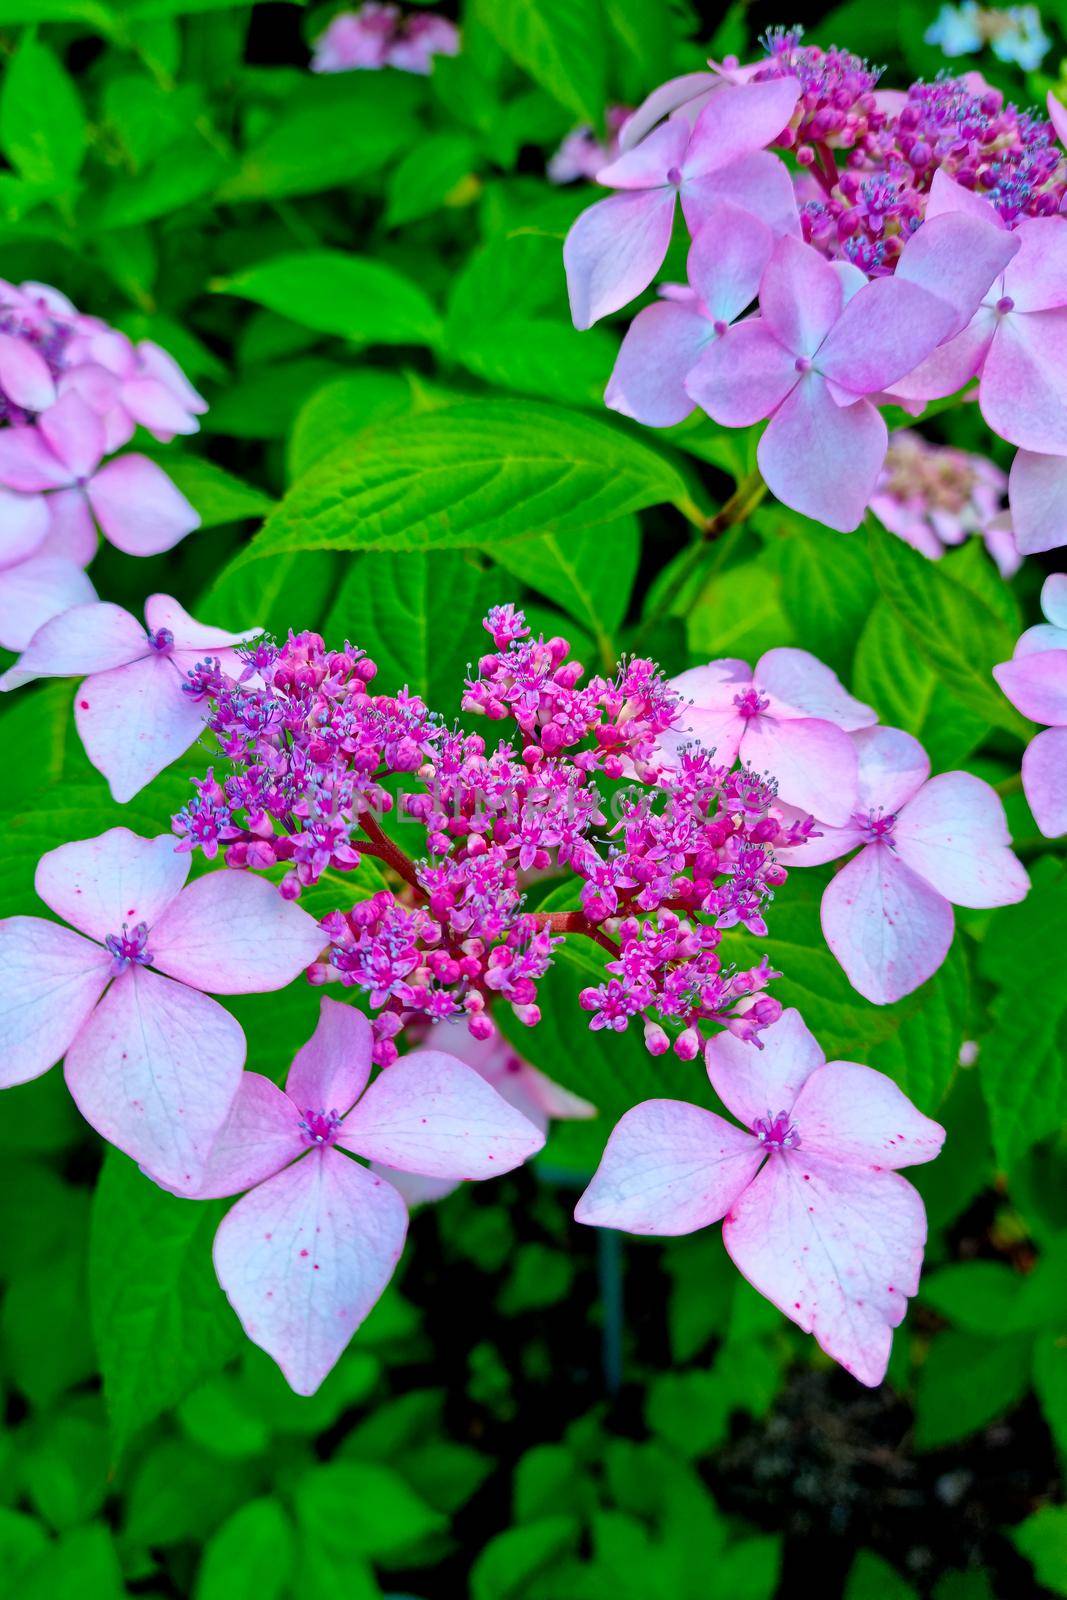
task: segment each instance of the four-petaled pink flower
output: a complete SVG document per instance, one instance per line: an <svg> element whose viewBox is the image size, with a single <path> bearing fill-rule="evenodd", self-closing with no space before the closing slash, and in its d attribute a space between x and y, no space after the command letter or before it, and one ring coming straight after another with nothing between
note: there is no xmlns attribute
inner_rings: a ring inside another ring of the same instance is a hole
<svg viewBox="0 0 1067 1600"><path fill-rule="evenodd" d="M570 229L563 249L574 326L583 329L629 302L648 287L664 259L669 246L678 198L691 231L695 236L706 219L707 208L717 199L742 199L732 184L718 181L740 159L760 151L784 129L796 105L800 86L794 78L784 78L763 83L725 86L712 94L692 126L684 112L673 115L596 175L599 182L620 192L584 210ZM754 190L751 210L760 203Z"/></svg>
<svg viewBox="0 0 1067 1600"><path fill-rule="evenodd" d="M91 535L94 518L107 539L126 554L145 557L168 550L199 526L200 516L155 461L136 453L125 454L100 465L107 449L105 421L75 390L69 389L40 418L36 425L0 430L0 485L25 495L45 495L51 518L78 524Z"/></svg>
<svg viewBox="0 0 1067 1600"><path fill-rule="evenodd" d="M355 1007L323 998L316 1032L294 1058L284 1092L260 1074L245 1072L227 1121L214 1145L197 1198L249 1191L222 1220L213 1254L218 1277L249 1337L273 1357L296 1393L311 1394L317 1389L388 1283L404 1245L408 1215L403 1198L384 1176L350 1158L355 1155L403 1172L450 1180L483 1179L511 1171L543 1146L545 1136L467 1065L435 1049L413 1051L382 1070L368 1089L374 1043L370 1025Z"/></svg>
<svg viewBox="0 0 1067 1600"><path fill-rule="evenodd" d="M1067 574L1049 575L1042 588L1041 603L1047 622L1027 629L1016 644L1012 660L995 666L992 672L1003 692L1024 716L1048 726L1029 743L1022 760L1022 777L1025 796L1041 833L1050 838L1067 833Z"/></svg>
<svg viewBox="0 0 1067 1600"><path fill-rule="evenodd" d="M769 487L785 505L841 531L852 531L861 521L886 455L889 432L871 398L910 372L960 325L962 308L935 291L943 286L940 264L948 249L970 251L965 279L976 284L975 299L1014 247L1009 236L975 222L966 240L955 217L926 223L904 250L896 275L871 281L849 263L830 263L814 248L786 235L779 240L760 279L759 315L736 324L707 348L687 379L688 393L720 425L743 427L770 418L757 450L760 469ZM928 286L910 280L905 262L920 259Z"/></svg>
<svg viewBox="0 0 1067 1600"><path fill-rule="evenodd" d="M723 1033L707 1044L708 1077L724 1105L745 1125L743 1129L696 1105L666 1099L647 1101L626 1113L613 1131L596 1174L575 1210L577 1221L642 1234L682 1235L724 1219L723 1240L731 1259L749 1281L862 1383L875 1387L885 1376L893 1333L918 1285L926 1236L925 1210L917 1191L893 1169L932 1160L940 1151L945 1130L917 1110L892 1080L865 1064L828 1062L797 1011L788 1009L765 1033L762 1053Z"/></svg>
<svg viewBox="0 0 1067 1600"><path fill-rule="evenodd" d="M0 691L13 689L37 678L88 675L75 695L75 721L90 762L107 778L114 799L124 803L187 749L201 733L211 713L207 686L199 686L187 675L207 659L236 677L243 668L233 646L258 636L259 628L236 634L199 624L171 596L151 595L145 604L147 631L126 610L107 602L76 606L51 619L36 632L24 653L0 680Z"/></svg>
<svg viewBox="0 0 1067 1600"><path fill-rule="evenodd" d="M949 772L928 780L930 761L918 741L900 729L873 726L852 734L860 765L856 810L843 827L817 822L819 832L804 843L775 851L786 865L810 866L835 860L860 846L859 854L832 878L821 899L821 921L827 943L857 991L875 1004L890 1003L913 991L936 971L946 957L954 934L953 904L985 909L1019 902L1030 888L1027 873L1012 851L1002 803L990 785L965 771Z"/></svg>
<svg viewBox="0 0 1067 1600"><path fill-rule="evenodd" d="M755 300L761 276L775 243L775 235L761 219L730 201L718 201L708 209L706 222L687 254L687 285L663 285L660 300L638 312L624 337L605 395L606 405L649 426L666 427L683 420L696 406L684 383L709 342L720 336Z"/></svg>
<svg viewBox="0 0 1067 1600"><path fill-rule="evenodd" d="M661 738L661 748L669 759L695 739L725 767L738 759L748 767L775 780L781 800L818 816L845 823L854 807L857 789L857 756L847 731L874 724L877 713L847 693L831 669L803 650L783 646L766 652L752 669L742 660L724 659L691 669L671 681L671 687L689 703L680 711L675 728Z"/></svg>
<svg viewBox="0 0 1067 1600"><path fill-rule="evenodd" d="M151 1176L175 1188L194 1188L238 1087L245 1054L244 1034L235 1019L205 992L232 994L277 990L291 982L321 951L325 939L313 919L252 874L223 871L203 876L185 887L190 857L176 854L172 835L143 840L121 826L92 839L70 842L42 856L34 881L41 900L78 932L41 918L18 916L0 921L0 1088L37 1078L64 1056L66 1082L83 1115L100 1134L142 1164Z"/></svg>

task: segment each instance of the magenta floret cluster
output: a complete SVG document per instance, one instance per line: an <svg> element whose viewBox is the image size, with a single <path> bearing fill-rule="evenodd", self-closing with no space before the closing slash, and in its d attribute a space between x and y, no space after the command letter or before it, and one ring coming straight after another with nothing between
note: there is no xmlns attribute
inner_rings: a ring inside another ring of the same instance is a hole
<svg viewBox="0 0 1067 1600"><path fill-rule="evenodd" d="M538 987L566 936L586 937L608 951L607 980L580 997L594 1029L642 1024L648 1049L691 1058L701 1045L698 1023L717 1024L753 1041L781 1010L763 991L775 975L765 960L744 972L721 960L722 931L738 924L762 936L766 903L786 876L771 848L804 840L811 822L782 823L773 784L742 768L732 771L696 744L667 760L659 741L677 727L685 703L650 660L626 659L613 676L586 676L565 639L532 636L521 611L501 605L484 622L493 644L466 683L462 709L511 729L495 741L445 722L411 693L375 694L375 665L356 647L330 650L316 633L293 634L281 646L260 640L245 648L236 677L210 658L189 673L185 692L212 701L210 722L222 761L195 783L196 797L173 819L181 850L199 849L236 870L278 870L281 895L292 901L330 874L342 903L320 920L329 946L307 972L312 983L338 982L364 991L372 1011L377 1061L394 1060L397 1034L408 1025L462 1017L476 1039L492 1036L491 1001L503 1001L529 1026L539 1022ZM379 861L391 885L353 904L340 877L359 868L365 857ZM530 888L548 875L557 880L550 911L531 906ZM401 848L405 827L412 830L415 848Z"/></svg>

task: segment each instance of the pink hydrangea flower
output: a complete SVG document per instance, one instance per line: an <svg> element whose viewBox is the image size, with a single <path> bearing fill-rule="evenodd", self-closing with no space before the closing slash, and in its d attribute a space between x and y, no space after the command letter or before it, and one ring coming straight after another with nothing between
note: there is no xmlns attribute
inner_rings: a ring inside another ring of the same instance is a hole
<svg viewBox="0 0 1067 1600"><path fill-rule="evenodd" d="M0 679L0 691L13 689L40 677L70 677L88 674L75 696L75 721L89 760L107 779L114 799L125 803L194 742L211 716L209 699L221 670L240 672L244 664L232 647L259 635L259 628L236 634L199 624L172 597L152 594L146 603L146 628L122 608L107 602L76 606L49 620L36 632L19 660Z"/></svg>
<svg viewBox="0 0 1067 1600"><path fill-rule="evenodd" d="M711 95L692 128L686 115L673 115L597 175L599 183L621 191L583 211L570 230L563 249L574 325L583 329L629 302L649 285L667 253L679 198L691 233L699 231L712 200L736 197L718 187L715 179L741 158L763 149L785 126L796 104L800 84L784 79L768 84L727 86Z"/></svg>
<svg viewBox="0 0 1067 1600"><path fill-rule="evenodd" d="M978 402L985 421L999 436L1027 450L1047 454L1067 454L1067 218L1052 216L1023 219L1009 236L1019 247L993 283L965 327L917 368L892 385L892 393L906 399L930 400L954 393L972 378L979 376ZM939 173L931 191L927 216L962 214L1003 225L992 205Z"/></svg>
<svg viewBox="0 0 1067 1600"><path fill-rule="evenodd" d="M859 848L859 853L833 877L822 897L821 920L827 943L856 990L876 1005L895 1002L927 980L944 961L954 934L953 904L978 909L1017 903L1030 888L1026 871L1013 853L1002 803L990 785L967 772L950 772L928 779L930 762L919 741L897 728L869 727L852 734L858 758L858 791L855 809L843 826L817 822L820 834L776 852L787 865L814 865L832 861Z"/></svg>
<svg viewBox="0 0 1067 1600"><path fill-rule="evenodd" d="M156 463L134 452L101 464L107 447L104 419L74 390L69 390L44 412L35 427L16 427L0 431L0 484L23 495L46 495L52 517L81 524L91 534L93 518L110 542L128 554L144 556L165 552L200 525L199 515Z"/></svg>
<svg viewBox="0 0 1067 1600"><path fill-rule="evenodd" d="M387 66L425 76L431 71L433 57L437 55L455 56L459 49L459 33L452 20L431 14L415 14L404 17L397 6L370 2L355 10L337 14L316 42L311 68L313 72L330 73L357 70L378 70Z"/></svg>
<svg viewBox="0 0 1067 1600"><path fill-rule="evenodd" d="M374 1038L367 1020L355 1007L323 998L316 1032L294 1058L284 1092L260 1074L245 1072L228 1118L211 1153L197 1197L245 1194L220 1223L213 1254L219 1280L250 1338L272 1356L297 1394L314 1394L384 1289L400 1256L406 1235L407 1211L402 1197L383 1175L350 1158L354 1155L401 1171L446 1180L484 1179L511 1171L542 1147L544 1135L461 1060L434 1049L414 1051L382 1070L368 1089Z"/></svg>
<svg viewBox="0 0 1067 1600"><path fill-rule="evenodd" d="M779 647L764 654L753 669L738 659L724 659L691 669L671 681L671 687L691 705L681 711L675 730L661 737L661 747L675 759L688 742L697 741L726 767L739 760L755 772L766 773L776 782L780 799L817 816L831 815L840 825L848 821L857 793L857 756L847 730L867 727L876 721L876 712L847 693L834 673L807 651Z"/></svg>
<svg viewBox="0 0 1067 1600"><path fill-rule="evenodd" d="M775 245L775 234L760 218L725 199L708 207L706 223L688 251L687 285L663 285L660 290L661 299L637 313L624 338L604 397L608 406L650 426L665 427L682 421L696 406L686 387L686 379L706 347L743 313L756 297L762 272Z"/></svg>
<svg viewBox="0 0 1067 1600"><path fill-rule="evenodd" d="M996 464L983 456L932 443L910 429L900 429L890 436L888 453L869 508L887 529L931 559L939 559L945 548L960 545L972 534L980 534L1003 577L1012 577L1022 560L1003 502L1009 479Z"/></svg>
<svg viewBox="0 0 1067 1600"><path fill-rule="evenodd" d="M312 918L280 897L269 883L245 874L211 873L185 887L190 858L176 854L171 835L144 840L121 826L92 839L64 844L41 857L35 876L36 891L48 907L77 931L34 917L18 916L0 921L0 1088L37 1078L64 1056L66 1082L81 1112L96 1130L166 1185L196 1187L207 1155L237 1090L245 1053L244 1034L234 1018L207 995L270 991L285 987L320 953L324 939Z"/></svg>
<svg viewBox="0 0 1067 1600"><path fill-rule="evenodd" d="M91 525L87 530L81 521L51 516L45 497L0 490L0 646L14 651L24 650L39 627L63 610L95 601L96 592L84 569L97 550L97 536Z"/></svg>
<svg viewBox="0 0 1067 1600"><path fill-rule="evenodd" d="M1038 827L1046 837L1057 837L1067 832L1067 574L1049 575L1042 588L1041 603L1047 622L1027 629L1018 641L1012 660L994 667L993 674L1005 695L1025 717L1048 726L1031 741L1022 759L1023 790Z"/></svg>
<svg viewBox="0 0 1067 1600"><path fill-rule="evenodd" d="M762 1053L723 1033L708 1043L707 1071L719 1098L744 1127L692 1104L666 1099L648 1101L627 1112L614 1129L593 1180L575 1209L577 1221L642 1234L682 1235L723 1219L723 1242L734 1263L757 1290L818 1341L823 1350L865 1385L879 1385L886 1372L893 1334L918 1286L927 1229L922 1198L894 1169L931 1160L940 1152L945 1130L916 1109L891 1079L868 1066L842 1061L828 1062L796 1010L787 1010L765 1033Z"/></svg>
<svg viewBox="0 0 1067 1600"><path fill-rule="evenodd" d="M859 526L885 458L889 438L883 419L870 399L916 368L959 323L960 310L933 290L944 278L930 263L967 243L973 277L977 251L985 248L984 265L992 278L1007 242L993 227L977 229L977 237L965 242L956 229L929 223L913 242L925 266L926 287L903 274L867 282L856 269L828 263L817 251L788 236L779 239L761 278L758 316L737 324L707 348L686 380L689 394L722 426L746 426L771 418L758 446L759 467L769 487L783 503L842 532Z"/></svg>

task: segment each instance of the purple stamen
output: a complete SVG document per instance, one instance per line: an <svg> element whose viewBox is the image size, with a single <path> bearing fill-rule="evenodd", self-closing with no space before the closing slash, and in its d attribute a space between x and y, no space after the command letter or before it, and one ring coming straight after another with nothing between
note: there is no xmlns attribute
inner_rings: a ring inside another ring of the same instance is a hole
<svg viewBox="0 0 1067 1600"><path fill-rule="evenodd" d="M734 696L734 703L737 707L739 715L747 719L757 716L766 710L769 705L769 698L762 695L753 687Z"/></svg>
<svg viewBox="0 0 1067 1600"><path fill-rule="evenodd" d="M130 932L127 924L123 923L121 934L109 934L105 940L105 945L113 958L111 969L112 976L118 976L132 965L148 965L152 959L151 952L147 949L148 927L145 922L140 922Z"/></svg>
<svg viewBox="0 0 1067 1600"><path fill-rule="evenodd" d="M341 1125L341 1119L336 1110L319 1110L305 1109L304 1113L299 1125L305 1141L309 1146L325 1146L334 1144Z"/></svg>
<svg viewBox="0 0 1067 1600"><path fill-rule="evenodd" d="M796 1126L792 1123L787 1112L781 1111L772 1116L769 1111L765 1117L755 1119L752 1130L761 1144L772 1150L796 1149L801 1143Z"/></svg>
<svg viewBox="0 0 1067 1600"><path fill-rule="evenodd" d="M148 634L148 644L151 650L161 655L170 652L174 645L174 637L172 631L166 628L161 628Z"/></svg>

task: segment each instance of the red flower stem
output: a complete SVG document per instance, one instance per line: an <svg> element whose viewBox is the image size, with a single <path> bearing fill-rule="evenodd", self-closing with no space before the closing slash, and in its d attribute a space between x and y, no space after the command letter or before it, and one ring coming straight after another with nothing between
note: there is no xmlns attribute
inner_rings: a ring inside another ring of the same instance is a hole
<svg viewBox="0 0 1067 1600"><path fill-rule="evenodd" d="M387 864L424 898L414 863L392 842L369 812L363 812L360 816L360 825L371 841L369 846L360 842L358 846L363 853L374 856Z"/></svg>

